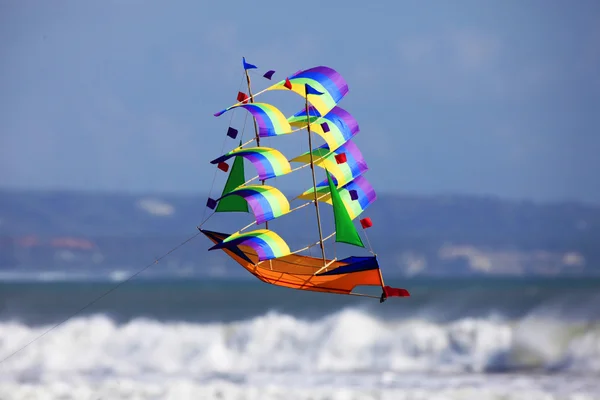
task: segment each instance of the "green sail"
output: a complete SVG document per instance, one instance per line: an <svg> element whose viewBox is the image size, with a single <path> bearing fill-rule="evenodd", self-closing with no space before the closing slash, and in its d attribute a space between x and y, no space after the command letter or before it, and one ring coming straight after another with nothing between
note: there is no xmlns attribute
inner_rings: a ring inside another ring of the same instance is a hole
<svg viewBox="0 0 600 400"><path fill-rule="evenodd" d="M230 173L221 196L223 196L245 183L244 164L244 159L240 156L236 156ZM229 196L220 200L216 209L215 212L248 212L248 205L246 200L239 196Z"/></svg>
<svg viewBox="0 0 600 400"><path fill-rule="evenodd" d="M338 192L338 190L335 186L328 171L326 170L331 196L334 215L336 234L336 242L341 242L361 247L365 247L354 225Z"/></svg>

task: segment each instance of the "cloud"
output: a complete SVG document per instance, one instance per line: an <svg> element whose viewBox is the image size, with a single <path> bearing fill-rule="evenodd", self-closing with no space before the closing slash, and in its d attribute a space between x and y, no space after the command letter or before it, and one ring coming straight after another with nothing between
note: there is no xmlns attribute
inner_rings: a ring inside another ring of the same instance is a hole
<svg viewBox="0 0 600 400"><path fill-rule="evenodd" d="M164 201L158 199L152 198L142 198L137 202L137 206L152 215L163 217L166 216L170 216L174 214L175 208L170 204Z"/></svg>

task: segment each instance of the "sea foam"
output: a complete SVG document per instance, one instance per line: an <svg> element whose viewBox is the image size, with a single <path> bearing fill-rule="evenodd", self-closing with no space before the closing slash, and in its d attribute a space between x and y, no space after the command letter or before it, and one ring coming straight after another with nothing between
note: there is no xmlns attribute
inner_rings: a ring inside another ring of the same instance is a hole
<svg viewBox="0 0 600 400"><path fill-rule="evenodd" d="M600 324L571 323L534 316L511 322L493 318L465 318L443 324L415 318L406 320L387 321L358 310L348 309L317 320L306 320L279 313L270 313L247 320L228 323L166 323L140 317L119 325L104 314L72 319L5 362L13 375L35 366L49 372L86 373L99 368L106 374L154 372L175 373L186 371L192 373L252 372L259 371L340 372L370 371L435 372L482 372L517 369L552 370L600 372ZM45 331L48 327L33 328L16 322L0 322L0 357L5 357Z"/></svg>
<svg viewBox="0 0 600 400"><path fill-rule="evenodd" d="M516 321L505 321L495 318L466 318L443 324L420 319L387 321L356 309L347 309L316 320L308 320L272 312L251 319L227 323L168 323L140 318L119 325L103 314L71 319L0 364L0 399L45 398L42 393L54 393L55 398L88 398L98 391L107 393L104 398L169 398L186 399L185 393L205 393L200 398L213 398L219 390L223 399L317 398L321 399L420 398L450 398L461 393L468 398L479 398L495 398L511 387L524 398L545 394L553 396L563 392L574 393L583 388L582 395L600 394L600 383L594 383L600 375L600 326L577 324L534 316ZM0 358L5 358L48 329L0 321ZM496 374L486 374L501 371L514 378L500 385ZM545 377L550 372L559 374L560 379L546 377L548 384L532 377ZM294 387L298 397L286 397L285 387ZM335 397L340 390L350 390L351 397ZM255 394L265 390L271 394L264 397Z"/></svg>

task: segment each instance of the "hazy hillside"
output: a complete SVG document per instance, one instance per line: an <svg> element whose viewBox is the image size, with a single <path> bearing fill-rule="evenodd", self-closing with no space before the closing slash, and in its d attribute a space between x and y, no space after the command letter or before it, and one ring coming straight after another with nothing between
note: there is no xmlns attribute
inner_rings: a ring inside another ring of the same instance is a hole
<svg viewBox="0 0 600 400"><path fill-rule="evenodd" d="M577 274L600 275L600 207L580 204L540 204L471 197L424 197L379 195L379 200L364 213L374 221L374 226L368 230L369 238L387 273L442 275L453 276L469 274ZM5 274L29 271L65 271L71 274L101 274L138 269L194 233L205 209L206 197L156 195L142 196L118 194L59 192L29 192L0 190L0 267ZM220 252L206 252L211 243L201 235L147 274L210 275L234 274L245 276L244 272ZM292 245L304 245L316 238L314 215L297 213L274 222L277 230ZM207 228L231 233L251 220L251 214L220 214L209 221Z"/></svg>

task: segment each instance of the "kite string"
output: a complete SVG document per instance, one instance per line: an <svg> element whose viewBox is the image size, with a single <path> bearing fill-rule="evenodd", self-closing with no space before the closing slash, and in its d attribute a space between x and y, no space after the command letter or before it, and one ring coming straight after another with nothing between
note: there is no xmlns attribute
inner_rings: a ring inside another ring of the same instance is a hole
<svg viewBox="0 0 600 400"><path fill-rule="evenodd" d="M198 232L182 242L170 250L125 279L121 281L71 314L66 318L60 322L52 326L27 343L0 360L0 364L2 364L35 342L39 340L51 332L64 324L76 316L116 290L136 277L158 262L166 257L198 236L202 232ZM217 173L215 170L212 182L209 192L209 197L212 193ZM204 220L206 213L206 206L203 212L202 219L203 221L201 225L209 219L212 215L212 214ZM238 91L240 90L245 76L242 73L242 77L238 87ZM224 138L221 149L221 154L224 150L227 138ZM229 121L230 126L235 113L232 113Z"/></svg>
<svg viewBox="0 0 600 400"><path fill-rule="evenodd" d="M113 292L126 283L127 283L158 262L172 253L198 236L202 232L197 232L197 233L185 240L144 267L128 277L128 278L120 282L109 289L99 296L95 298L60 322L52 326L42 333L24 345L0 360L0 364L2 364L9 359L49 333L70 320L77 315Z"/></svg>

